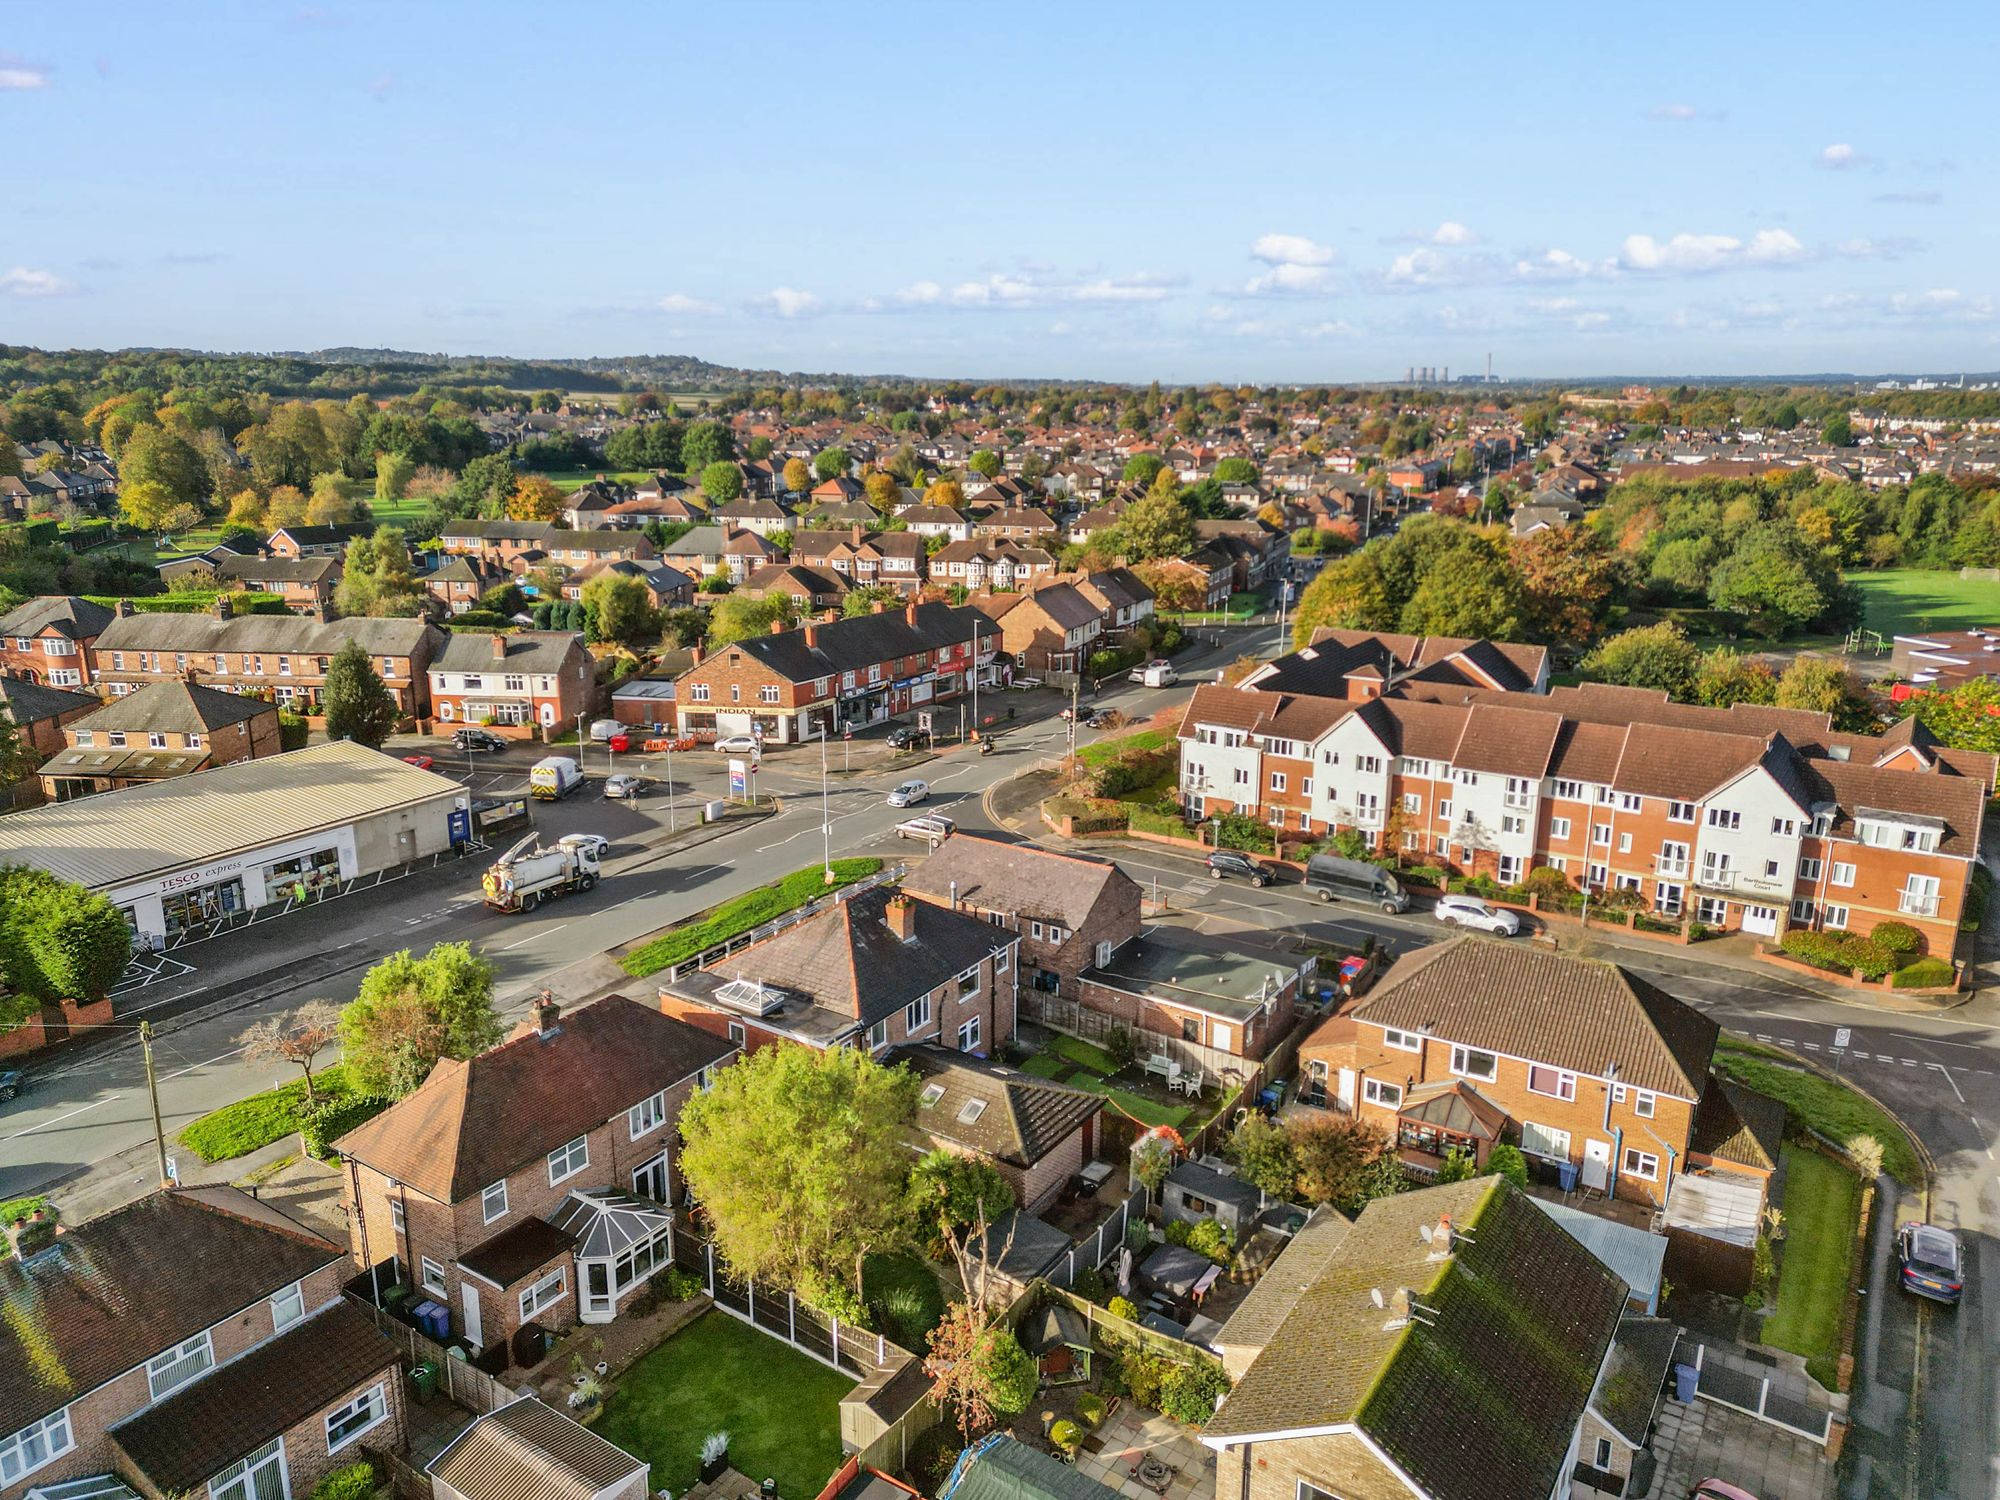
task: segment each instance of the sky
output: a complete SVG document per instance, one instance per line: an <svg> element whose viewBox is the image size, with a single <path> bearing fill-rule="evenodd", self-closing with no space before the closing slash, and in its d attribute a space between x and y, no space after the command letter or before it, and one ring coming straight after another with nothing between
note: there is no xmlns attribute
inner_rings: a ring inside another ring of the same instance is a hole
<svg viewBox="0 0 2000 1500"><path fill-rule="evenodd" d="M299 350L348 345L545 358L671 352L760 369L932 376L1329 382L1398 379L1413 365L1515 377L1973 371L2000 369L2000 140L1989 118L2000 33L1985 5L1371 5L722 5L428 0L89 5L0 2L0 158L11 162L0 220L0 341L52 346Z"/></svg>

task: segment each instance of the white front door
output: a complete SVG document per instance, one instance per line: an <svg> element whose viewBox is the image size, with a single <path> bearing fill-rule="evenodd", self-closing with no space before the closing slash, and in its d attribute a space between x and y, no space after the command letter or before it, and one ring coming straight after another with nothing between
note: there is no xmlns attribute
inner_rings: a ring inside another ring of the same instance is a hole
<svg viewBox="0 0 2000 1500"><path fill-rule="evenodd" d="M1343 1068L1338 1071L1337 1096L1342 1109L1353 1111L1355 1103L1356 1075L1352 1068Z"/></svg>
<svg viewBox="0 0 2000 1500"><path fill-rule="evenodd" d="M1778 928L1780 909L1776 907L1753 905L1746 905L1743 910L1742 928L1747 933L1766 936L1774 936Z"/></svg>
<svg viewBox="0 0 2000 1500"><path fill-rule="evenodd" d="M483 1348L484 1344L480 1302L476 1287L469 1280L461 1282L461 1303L464 1338L476 1347Z"/></svg>
<svg viewBox="0 0 2000 1500"><path fill-rule="evenodd" d="M1586 1139L1581 1177L1583 1187L1602 1191L1607 1187L1609 1167L1611 1158L1611 1144L1607 1141Z"/></svg>

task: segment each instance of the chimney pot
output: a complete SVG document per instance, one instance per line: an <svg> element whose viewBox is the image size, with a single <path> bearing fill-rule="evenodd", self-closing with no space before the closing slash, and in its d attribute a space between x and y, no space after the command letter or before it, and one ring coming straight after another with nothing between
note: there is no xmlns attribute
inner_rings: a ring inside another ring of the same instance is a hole
<svg viewBox="0 0 2000 1500"><path fill-rule="evenodd" d="M886 602L880 599L875 599L872 603L871 608L871 612L875 614L880 614L885 612L887 607Z"/></svg>
<svg viewBox="0 0 2000 1500"><path fill-rule="evenodd" d="M770 622L770 634L777 635L784 633L786 627L785 622L781 619L775 619Z"/></svg>
<svg viewBox="0 0 2000 1500"><path fill-rule="evenodd" d="M132 616L134 612L134 604L130 598L122 597L117 600L115 607L115 615L119 618L126 618Z"/></svg>
<svg viewBox="0 0 2000 1500"><path fill-rule="evenodd" d="M885 922L894 935L903 943L909 943L915 940L915 904L910 897L900 892L890 898L885 907Z"/></svg>
<svg viewBox="0 0 2000 1500"><path fill-rule="evenodd" d="M539 1035L548 1036L558 1029L561 1008L550 990L545 989L540 992L533 1006L536 1030Z"/></svg>
<svg viewBox="0 0 2000 1500"><path fill-rule="evenodd" d="M218 593L213 601L212 612L215 619L226 621L231 619L233 614L233 605L232 601L227 593Z"/></svg>

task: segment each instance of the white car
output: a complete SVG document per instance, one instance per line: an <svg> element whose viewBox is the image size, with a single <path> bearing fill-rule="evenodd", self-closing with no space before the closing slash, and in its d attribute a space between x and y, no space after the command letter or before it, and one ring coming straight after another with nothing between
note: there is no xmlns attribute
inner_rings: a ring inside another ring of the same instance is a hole
<svg viewBox="0 0 2000 1500"><path fill-rule="evenodd" d="M917 779L911 779L899 784L887 794L887 805L900 808L917 805L927 799L929 791L927 783Z"/></svg>
<svg viewBox="0 0 2000 1500"><path fill-rule="evenodd" d="M1501 936L1514 936L1520 932L1519 916L1511 910L1492 906L1475 896L1458 894L1441 896L1432 913L1438 920L1447 924L1463 926Z"/></svg>
<svg viewBox="0 0 2000 1500"><path fill-rule="evenodd" d="M590 738L595 743L604 743L615 737L629 732L630 727L615 719L598 719L590 725Z"/></svg>
<svg viewBox="0 0 2000 1500"><path fill-rule="evenodd" d="M619 772L607 778L604 787L604 797L613 800L628 800L638 796L643 788L644 780L641 776Z"/></svg>
<svg viewBox="0 0 2000 1500"><path fill-rule="evenodd" d="M736 735L718 738L713 747L716 751L731 754L748 754L757 749L759 743L752 735Z"/></svg>
<svg viewBox="0 0 2000 1500"><path fill-rule="evenodd" d="M610 846L610 840L604 836L592 833L572 833L562 836L558 843L565 847L591 851L601 859L606 855Z"/></svg>

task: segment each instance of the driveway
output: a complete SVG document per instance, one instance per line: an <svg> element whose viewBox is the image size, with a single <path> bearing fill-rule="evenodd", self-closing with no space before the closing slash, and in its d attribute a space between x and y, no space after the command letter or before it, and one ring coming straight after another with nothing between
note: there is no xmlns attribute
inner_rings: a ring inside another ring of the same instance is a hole
<svg viewBox="0 0 2000 1500"><path fill-rule="evenodd" d="M1699 1399L1687 1406L1669 1398L1662 1407L1652 1446L1657 1465L1651 1486L1641 1500L1681 1500L1699 1480L1710 1477L1723 1478L1766 1500L1829 1500L1834 1492L1834 1467L1820 1446L1727 1407Z"/></svg>

